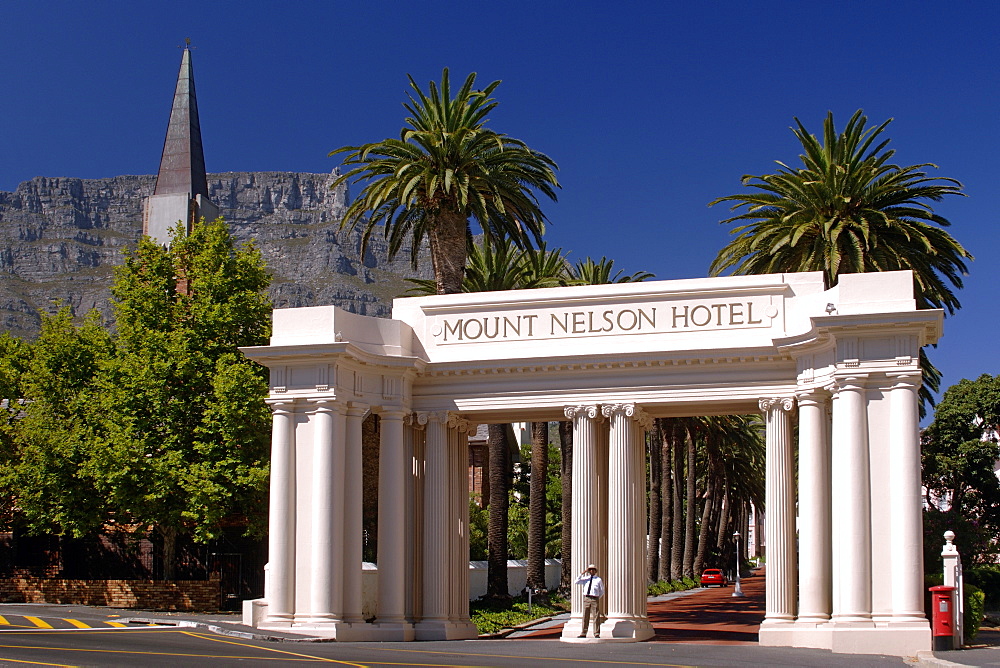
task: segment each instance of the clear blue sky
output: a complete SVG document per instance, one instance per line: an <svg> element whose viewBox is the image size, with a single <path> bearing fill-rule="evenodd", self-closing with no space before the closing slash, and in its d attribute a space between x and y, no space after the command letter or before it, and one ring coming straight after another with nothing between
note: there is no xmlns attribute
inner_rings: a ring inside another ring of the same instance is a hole
<svg viewBox="0 0 1000 668"><path fill-rule="evenodd" d="M705 206L715 197L740 191L740 175L767 173L775 161L796 162L799 151L789 128L795 116L817 132L828 109L842 122L861 107L875 124L893 116L889 132L900 163L935 162L938 174L962 180L968 197L940 203L938 211L953 221L952 233L977 257L961 296L963 311L945 321L945 335L933 357L945 373L945 385L986 372L1000 374L997 350L997 214L1000 89L1000 3L792 2L633 3L557 2L430 3L326 2L176 2L7 2L1 10L2 66L0 191L38 175L92 178L153 173L157 167L184 37L191 37L208 171L271 170L327 172L337 164L329 150L399 134L409 72L424 85L447 65L458 78L476 70L482 82L503 79L490 125L548 154L561 165L559 204L547 205L550 245L573 251L572 258L607 255L630 272L645 269L664 279L700 277L728 237L724 208Z"/></svg>

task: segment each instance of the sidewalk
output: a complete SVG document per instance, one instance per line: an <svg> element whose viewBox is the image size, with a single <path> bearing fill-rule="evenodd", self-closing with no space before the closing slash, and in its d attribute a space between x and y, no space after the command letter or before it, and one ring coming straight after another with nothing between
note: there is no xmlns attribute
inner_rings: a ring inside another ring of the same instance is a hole
<svg viewBox="0 0 1000 668"><path fill-rule="evenodd" d="M733 598L734 587L689 590L650 598L647 605L649 619L654 628L655 636L649 642L679 642L693 644L728 645L757 644L757 629L764 617L765 579L760 575L741 580L744 598ZM512 638L541 639L559 639L567 615L560 615L549 622L508 636Z"/></svg>

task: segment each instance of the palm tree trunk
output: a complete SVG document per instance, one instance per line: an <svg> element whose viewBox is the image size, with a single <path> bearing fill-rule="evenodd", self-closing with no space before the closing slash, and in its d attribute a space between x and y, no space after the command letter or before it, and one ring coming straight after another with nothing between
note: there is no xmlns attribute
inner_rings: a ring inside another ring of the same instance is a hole
<svg viewBox="0 0 1000 668"><path fill-rule="evenodd" d="M490 424L488 441L490 464L490 497L488 527L488 552L487 597L498 600L509 599L507 568L508 546L508 523L509 499L508 486L509 454L506 424Z"/></svg>
<svg viewBox="0 0 1000 668"><path fill-rule="evenodd" d="M684 577L693 578L694 574L696 517L697 510L696 469L696 445L692 431L692 427L689 423L684 430L685 449L687 454L686 473L686 491L684 541L683 572Z"/></svg>
<svg viewBox="0 0 1000 668"><path fill-rule="evenodd" d="M568 421L559 421L560 449L561 459L560 463L562 524L560 553L561 563L560 585L559 590L562 596L567 597L571 594L571 590L573 577L571 560L572 552L572 486L573 434L572 423Z"/></svg>
<svg viewBox="0 0 1000 668"><path fill-rule="evenodd" d="M429 242L436 285L438 294L454 294L461 293L468 251L468 241L467 237L468 219L459 212L442 209L436 216L428 231Z"/></svg>
<svg viewBox="0 0 1000 668"><path fill-rule="evenodd" d="M700 528L696 555L694 563L694 574L700 574L705 566L705 557L710 538L711 518L713 512L714 478L715 478L710 461L709 471L704 499L705 499Z"/></svg>
<svg viewBox="0 0 1000 668"><path fill-rule="evenodd" d="M680 438L681 426L676 419L671 421L670 439L674 456L672 480L672 493L673 505L672 518L673 522L671 556L671 580L681 580L683 576L683 523L684 513L682 487L684 476L684 452L681 447Z"/></svg>
<svg viewBox="0 0 1000 668"><path fill-rule="evenodd" d="M730 505L731 505L728 490L723 493L721 507L718 519L716 546L719 552L725 554L726 540L728 533L727 529L729 521L729 516L731 512Z"/></svg>
<svg viewBox="0 0 1000 668"><path fill-rule="evenodd" d="M548 467L548 422L531 422L532 451L529 496L529 516L526 585L535 590L546 590L545 575L545 546L547 506L546 501L546 487Z"/></svg>
<svg viewBox="0 0 1000 668"><path fill-rule="evenodd" d="M654 429L648 436L649 474L648 516L647 551L647 580L651 583L657 580L659 569L659 549L662 526L661 492L662 476L660 453L662 447L659 436L658 429Z"/></svg>
<svg viewBox="0 0 1000 668"><path fill-rule="evenodd" d="M661 444L660 457L661 485L661 519L659 569L657 579L661 581L669 581L671 577L672 531L672 478L672 449L665 420L661 419L657 421L656 437Z"/></svg>

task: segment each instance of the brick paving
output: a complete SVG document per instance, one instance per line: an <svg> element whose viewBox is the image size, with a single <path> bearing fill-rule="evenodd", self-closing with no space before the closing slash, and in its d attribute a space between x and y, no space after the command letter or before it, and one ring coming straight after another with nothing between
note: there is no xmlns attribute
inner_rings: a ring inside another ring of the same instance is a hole
<svg viewBox="0 0 1000 668"><path fill-rule="evenodd" d="M742 580L742 589L746 596L742 598L732 598L734 587L700 589L684 596L668 599L657 597L648 599L648 616L655 630L655 637L649 642L677 642L697 644L727 645L756 644L758 640L758 629L765 615L765 580L762 569L761 574ZM555 625L518 636L527 639L557 639L561 636L562 625Z"/></svg>

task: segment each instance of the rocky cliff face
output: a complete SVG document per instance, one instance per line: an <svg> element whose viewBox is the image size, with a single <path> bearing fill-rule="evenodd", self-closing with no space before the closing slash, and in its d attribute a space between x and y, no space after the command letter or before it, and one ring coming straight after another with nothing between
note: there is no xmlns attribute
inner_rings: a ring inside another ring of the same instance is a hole
<svg viewBox="0 0 1000 668"><path fill-rule="evenodd" d="M122 176L107 179L37 178L23 183L13 192L0 191L0 329L31 338L38 331L41 313L56 311L59 303L70 305L78 316L96 308L108 322L111 318L110 289L114 267L122 263L124 249L134 247L141 234L143 199L153 192L154 176ZM346 186L332 191L333 174L266 172L237 172L209 175L209 193L239 241L255 239L274 278L270 292L275 308L333 304L356 313L375 316L389 316L392 298L409 288L402 278L412 276L408 250L389 262L382 238L372 239L367 255L360 254L360 232L340 232L339 223L347 201ZM429 259L421 262L421 276L431 276Z"/></svg>

